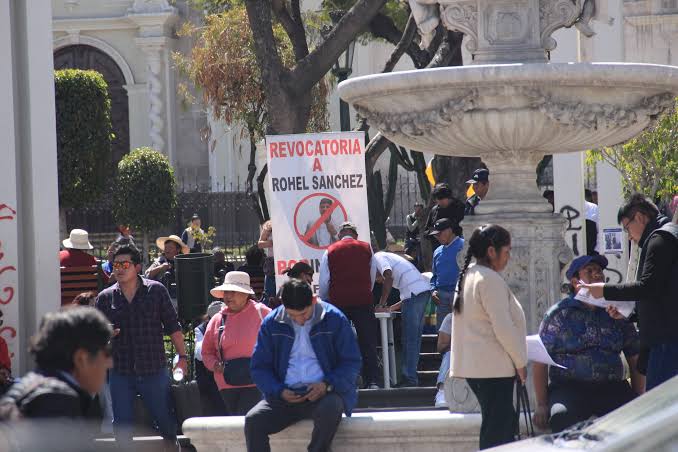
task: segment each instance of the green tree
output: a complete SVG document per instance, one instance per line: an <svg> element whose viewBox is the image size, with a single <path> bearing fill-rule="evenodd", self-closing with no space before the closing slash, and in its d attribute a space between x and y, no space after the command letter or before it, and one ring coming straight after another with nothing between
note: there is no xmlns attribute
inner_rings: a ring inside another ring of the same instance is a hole
<svg viewBox="0 0 678 452"><path fill-rule="evenodd" d="M108 93L108 87L102 75L95 71L87 70L68 69L55 71L54 75L55 85L55 102L59 191L60 221L62 229L65 229L65 208L79 208L100 198L105 188L104 182L106 178L111 155L112 128L111 123L111 103Z"/></svg>
<svg viewBox="0 0 678 452"><path fill-rule="evenodd" d="M639 192L655 200L669 200L678 192L678 99L673 109L660 117L655 125L627 143L588 152L588 161L593 162L599 160L606 161L622 173L624 189L627 195L634 192Z"/></svg>
<svg viewBox="0 0 678 452"><path fill-rule="evenodd" d="M113 202L113 212L118 224L127 224L133 229L143 232L144 259L148 248L148 233L171 222L174 218L177 203L176 182L173 169L166 156L148 147L141 147L124 156L118 166Z"/></svg>

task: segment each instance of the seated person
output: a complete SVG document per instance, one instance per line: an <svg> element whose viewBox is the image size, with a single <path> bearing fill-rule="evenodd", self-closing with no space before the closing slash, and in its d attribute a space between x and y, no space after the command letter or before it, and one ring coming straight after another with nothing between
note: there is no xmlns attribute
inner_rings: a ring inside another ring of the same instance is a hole
<svg viewBox="0 0 678 452"><path fill-rule="evenodd" d="M175 282L174 268L174 258L180 254L186 254L190 251L188 247L177 235L171 235L167 237L159 237L156 241L156 245L162 252L147 269L143 275L147 278L161 282L168 290L173 299L174 297L171 285Z"/></svg>
<svg viewBox="0 0 678 452"><path fill-rule="evenodd" d="M225 256L224 250L216 246L212 251L213 257L213 276L217 282L217 285L222 284L224 279L225 274L231 271L235 270L234 266L231 262L227 262Z"/></svg>
<svg viewBox="0 0 678 452"><path fill-rule="evenodd" d="M438 332L437 345L437 351L443 355L437 380L437 392L435 398L435 407L448 407L448 402L446 401L445 394L444 385L450 371L451 347L452 313L446 315Z"/></svg>
<svg viewBox="0 0 678 452"><path fill-rule="evenodd" d="M69 238L62 241L63 246L65 249L59 252L60 267L70 267L93 266L97 264L96 258L84 250L91 250L94 249L88 239L88 232L81 229L73 229L70 233Z"/></svg>
<svg viewBox="0 0 678 452"><path fill-rule="evenodd" d="M237 271L246 272L250 277L250 284L255 293L253 297L256 300L261 300L264 290L265 274L263 270L263 261L265 257L265 252L256 245L252 245L247 251L245 255L246 263L238 268Z"/></svg>
<svg viewBox="0 0 678 452"><path fill-rule="evenodd" d="M539 334L548 352L556 363L566 367L565 369L534 362L532 374L537 402L534 418L536 425L544 429L548 421L553 432L559 432L592 416L602 416L625 404L644 391L644 378L637 369L639 346L639 337L634 325L626 319L616 320L604 309L575 300L573 288L569 296L550 308L540 325ZM566 275L573 287L580 280L585 283L604 282L603 270L609 265L607 259L603 255L577 257L571 264ZM625 378L623 363L620 354L622 350L629 365L631 387Z"/></svg>
<svg viewBox="0 0 678 452"><path fill-rule="evenodd" d="M302 419L313 419L314 426L308 451L328 451L344 411L349 417L357 402L356 381L362 362L356 338L348 321L338 308L324 301L315 301L311 287L301 280L293 279L282 285L282 304L266 317L261 325L251 362L252 378L265 398L250 410L245 419L245 435L248 452L270 452L269 435L279 432Z"/></svg>

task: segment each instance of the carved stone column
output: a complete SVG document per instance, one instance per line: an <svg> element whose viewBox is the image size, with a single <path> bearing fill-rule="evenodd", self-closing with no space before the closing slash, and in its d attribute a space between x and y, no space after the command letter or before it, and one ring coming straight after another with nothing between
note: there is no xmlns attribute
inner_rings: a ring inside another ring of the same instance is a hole
<svg viewBox="0 0 678 452"><path fill-rule="evenodd" d="M171 41L172 28L179 18L177 9L169 5L168 0L136 0L128 12L127 16L139 26L138 36L135 40L136 44L145 56L147 65L147 83L149 103L150 143L153 148L168 155L173 162L173 143L169 142L167 130L174 125L169 123L169 106L165 100L167 92L174 88L165 86L168 53L167 49L171 47Z"/></svg>

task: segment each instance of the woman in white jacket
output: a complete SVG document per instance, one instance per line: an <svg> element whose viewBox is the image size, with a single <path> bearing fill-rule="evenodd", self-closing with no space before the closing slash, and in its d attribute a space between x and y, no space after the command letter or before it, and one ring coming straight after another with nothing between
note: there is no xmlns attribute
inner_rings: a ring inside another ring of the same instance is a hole
<svg viewBox="0 0 678 452"><path fill-rule="evenodd" d="M496 225L485 225L476 229L470 239L465 261L457 285L457 296L454 303L451 376L465 378L479 401L482 417L480 436L480 449L485 449L513 441L516 430L517 415L513 405L513 390L516 377L524 384L526 377L527 354L526 345L526 322L522 308L500 273L506 266L510 257L511 239L508 230Z"/></svg>

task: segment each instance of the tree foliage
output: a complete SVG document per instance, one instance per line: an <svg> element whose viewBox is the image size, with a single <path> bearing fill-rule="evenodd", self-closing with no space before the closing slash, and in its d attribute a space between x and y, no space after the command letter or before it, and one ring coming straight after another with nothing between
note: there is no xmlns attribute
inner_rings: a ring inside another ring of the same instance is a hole
<svg viewBox="0 0 678 452"><path fill-rule="evenodd" d="M652 128L645 131L637 137L622 145L589 151L588 156L589 161L604 160L620 171L623 177L624 189L627 195L633 192L640 192L653 199L669 199L678 193L678 98L677 103L671 111L663 115Z"/></svg>
<svg viewBox="0 0 678 452"><path fill-rule="evenodd" d="M170 223L174 218L175 210L177 205L176 186L174 172L170 163L166 156L148 147L143 147L136 149L122 158L118 165L118 171L114 196L113 212L118 223L130 225L132 229L147 232Z"/></svg>
<svg viewBox="0 0 678 452"><path fill-rule="evenodd" d="M57 148L59 187L59 202L61 208L78 208L99 198L104 190L111 154L112 127L111 122L111 102L109 97L107 84L100 73L90 70L67 69L54 72Z"/></svg>

